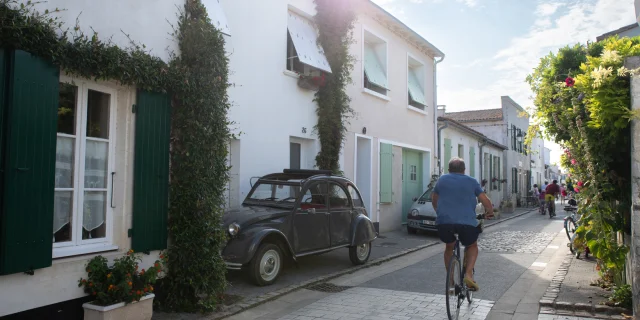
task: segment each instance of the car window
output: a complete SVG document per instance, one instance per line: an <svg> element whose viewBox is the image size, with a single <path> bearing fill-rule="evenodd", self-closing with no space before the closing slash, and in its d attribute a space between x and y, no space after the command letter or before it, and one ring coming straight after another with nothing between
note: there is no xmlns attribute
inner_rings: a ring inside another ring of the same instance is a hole
<svg viewBox="0 0 640 320"><path fill-rule="evenodd" d="M326 203L327 187L326 183L318 183L310 186L306 191L301 200L300 208L304 210L313 208L317 210L321 210L326 209Z"/></svg>
<svg viewBox="0 0 640 320"><path fill-rule="evenodd" d="M420 197L419 201L422 202L431 202L432 194L432 188L430 188Z"/></svg>
<svg viewBox="0 0 640 320"><path fill-rule="evenodd" d="M353 201L354 207L364 207L364 205L359 193L358 192L353 186L349 185L348 188L349 193L350 193L352 201Z"/></svg>
<svg viewBox="0 0 640 320"><path fill-rule="evenodd" d="M292 185L269 183L261 183L256 186L252 193L249 195L248 200L256 200L266 202L270 202L278 204L287 205L292 205L295 201L300 192L300 185Z"/></svg>
<svg viewBox="0 0 640 320"><path fill-rule="evenodd" d="M340 186L336 184L331 184L330 186L329 201L330 209L350 208L349 198L348 198L347 194L344 189Z"/></svg>

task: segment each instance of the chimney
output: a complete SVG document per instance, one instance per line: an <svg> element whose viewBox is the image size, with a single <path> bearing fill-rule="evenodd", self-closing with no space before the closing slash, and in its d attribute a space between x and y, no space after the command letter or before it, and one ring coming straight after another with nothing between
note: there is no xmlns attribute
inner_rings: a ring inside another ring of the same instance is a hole
<svg viewBox="0 0 640 320"><path fill-rule="evenodd" d="M444 117L446 113L446 105L438 105L437 108L437 116L440 117Z"/></svg>

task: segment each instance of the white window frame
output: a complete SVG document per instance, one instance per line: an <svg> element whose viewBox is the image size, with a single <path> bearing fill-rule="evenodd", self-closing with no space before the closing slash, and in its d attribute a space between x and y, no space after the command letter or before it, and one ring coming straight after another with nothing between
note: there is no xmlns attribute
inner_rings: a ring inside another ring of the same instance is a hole
<svg viewBox="0 0 640 320"><path fill-rule="evenodd" d="M76 103L76 131L74 149L74 181L72 210L73 214L70 223L72 227L72 240L65 242L53 243L53 258L117 249L113 244L113 211L110 204L112 189L112 183L111 174L114 170L115 164L115 145L117 110L117 90L104 85L82 79L61 75L59 82L66 83L76 86L78 91ZM84 203L84 191L106 191L105 216L106 229L104 238L88 239L82 240L82 217L78 211L79 206ZM107 184L106 189L102 188L96 189L84 187L86 140L108 142ZM88 90L99 91L110 95L109 116L109 139L86 137ZM70 135L57 133L57 136L64 136L71 137ZM62 191L66 189L56 188L56 191ZM81 119L79 124L77 119Z"/></svg>
<svg viewBox="0 0 640 320"><path fill-rule="evenodd" d="M409 89L409 74L411 71L415 71L418 78L418 81L422 81L421 85L422 87L423 94L425 97L425 103L427 99L426 82L426 65L423 60L420 59L410 53L407 53L406 66L407 76L406 81L407 89L406 91L408 95ZM428 106L429 105L425 104L424 109L420 109L410 105L407 97L407 109L417 112L424 115L429 115L427 110ZM420 66L416 67L412 67L410 63L411 60L415 60Z"/></svg>
<svg viewBox="0 0 640 320"><path fill-rule="evenodd" d="M363 92L384 100L390 101L389 95L390 88L386 88L388 93L386 95L369 89L365 87L365 58L366 32L377 38L385 44L385 55L384 60L380 63L384 63L386 79L387 79L387 87L390 87L389 70L389 42L387 39L363 24L362 26L361 41L361 56L362 60L361 63L362 67L361 71L362 81L362 88Z"/></svg>

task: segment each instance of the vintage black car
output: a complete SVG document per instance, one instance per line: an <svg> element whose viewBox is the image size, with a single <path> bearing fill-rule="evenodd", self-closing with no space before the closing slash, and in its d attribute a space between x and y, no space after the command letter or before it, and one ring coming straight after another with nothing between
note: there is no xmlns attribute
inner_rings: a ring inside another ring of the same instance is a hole
<svg viewBox="0 0 640 320"><path fill-rule="evenodd" d="M261 286L269 285L275 282L283 267L283 259L286 257L295 260L299 257L327 252L339 248L348 247L350 259L356 265L363 264L369 259L372 241L377 237L373 224L369 218L358 189L349 179L334 175L330 171L310 170L292 170L286 169L281 173L269 174L258 179L240 208L230 210L224 214L224 226L230 238L222 254L228 269L235 270L246 269L254 283Z"/></svg>

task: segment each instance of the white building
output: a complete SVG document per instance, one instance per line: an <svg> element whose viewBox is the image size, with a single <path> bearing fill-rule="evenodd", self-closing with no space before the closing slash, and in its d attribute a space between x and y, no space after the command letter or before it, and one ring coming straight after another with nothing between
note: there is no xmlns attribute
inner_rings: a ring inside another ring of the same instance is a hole
<svg viewBox="0 0 640 320"><path fill-rule="evenodd" d="M503 175L507 180L507 188L503 188L505 200L510 198L517 203L521 203L531 189L531 165L530 158L524 144L524 139L529 126L529 118L525 110L508 96L501 96L501 108L495 109L480 110L446 113L446 117L452 119L480 132L490 138L510 148L504 151L504 158Z"/></svg>
<svg viewBox="0 0 640 320"><path fill-rule="evenodd" d="M544 144L544 140L540 138L536 137L532 141L529 147L529 151L531 159L531 185L536 184L539 186L544 182L545 165L544 160L545 149Z"/></svg>
<svg viewBox="0 0 640 320"><path fill-rule="evenodd" d="M506 178L503 176L504 152L508 148L493 140L481 133L454 120L444 117L438 117L439 129L440 151L440 156L442 159L443 173L448 173L448 163L454 157L458 157L465 160L466 168L466 174L476 179L484 188L486 193L491 200L494 207L498 207L503 199L503 190L508 185L502 181Z"/></svg>

